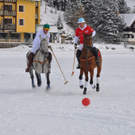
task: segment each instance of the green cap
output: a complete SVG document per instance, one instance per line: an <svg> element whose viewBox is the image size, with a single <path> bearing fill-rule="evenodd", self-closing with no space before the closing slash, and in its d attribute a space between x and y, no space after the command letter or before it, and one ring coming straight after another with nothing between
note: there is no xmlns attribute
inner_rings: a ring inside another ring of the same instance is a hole
<svg viewBox="0 0 135 135"><path fill-rule="evenodd" d="M50 30L50 25L49 24L45 24L43 27L43 29Z"/></svg>

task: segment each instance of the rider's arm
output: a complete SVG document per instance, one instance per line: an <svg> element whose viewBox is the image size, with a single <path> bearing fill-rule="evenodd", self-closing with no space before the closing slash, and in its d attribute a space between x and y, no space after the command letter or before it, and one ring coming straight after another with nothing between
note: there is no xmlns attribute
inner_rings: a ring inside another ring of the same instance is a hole
<svg viewBox="0 0 135 135"><path fill-rule="evenodd" d="M89 32L92 33L92 37L94 37L96 35L96 31L89 26L88 25Z"/></svg>
<svg viewBox="0 0 135 135"><path fill-rule="evenodd" d="M48 39L47 40L49 45L50 36L50 33L48 31L47 35Z"/></svg>
<svg viewBox="0 0 135 135"><path fill-rule="evenodd" d="M76 45L78 41L78 37L76 36L75 36L75 43Z"/></svg>
<svg viewBox="0 0 135 135"><path fill-rule="evenodd" d="M96 35L96 31L94 30L92 33L92 37L94 37Z"/></svg>
<svg viewBox="0 0 135 135"><path fill-rule="evenodd" d="M37 32L36 37L34 39L32 48L31 52L33 52L35 54L38 49L39 49L40 45L40 40L41 42L40 36L40 32Z"/></svg>
<svg viewBox="0 0 135 135"><path fill-rule="evenodd" d="M78 27L75 32L75 41L74 39L75 43L76 44L77 44L79 36Z"/></svg>

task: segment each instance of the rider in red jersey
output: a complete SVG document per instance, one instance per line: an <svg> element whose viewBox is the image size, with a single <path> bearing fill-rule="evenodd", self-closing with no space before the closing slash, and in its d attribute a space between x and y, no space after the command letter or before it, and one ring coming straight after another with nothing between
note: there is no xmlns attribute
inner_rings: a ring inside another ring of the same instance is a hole
<svg viewBox="0 0 135 135"><path fill-rule="evenodd" d="M86 21L82 18L81 17L78 21L79 27L76 29L75 34L75 50L76 48L77 50L77 53L76 54L78 62L78 67L76 68L80 68L80 61L79 56L80 58L83 47L83 43L84 37L83 33L86 34L91 34L92 32L92 37L94 37L96 33L96 31L91 28L91 27L86 25L85 22ZM92 50L91 51L94 56L95 56L96 60L96 64L97 66L100 65L99 59L98 56L98 52L97 48L93 46ZM80 44L78 48L78 50L77 47L78 37L80 40Z"/></svg>

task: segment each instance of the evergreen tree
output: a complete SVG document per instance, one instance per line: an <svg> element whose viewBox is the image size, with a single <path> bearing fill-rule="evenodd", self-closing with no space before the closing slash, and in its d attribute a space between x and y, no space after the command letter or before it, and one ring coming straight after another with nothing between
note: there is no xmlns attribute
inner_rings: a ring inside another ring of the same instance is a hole
<svg viewBox="0 0 135 135"><path fill-rule="evenodd" d="M127 14L131 12L131 8L127 6L127 4L125 0L119 0L118 3L119 9L119 13L122 14Z"/></svg>
<svg viewBox="0 0 135 135"><path fill-rule="evenodd" d="M64 16L65 16L65 20L67 23L68 24L75 30L78 26L78 24L77 23L79 18L83 17L87 23L87 20L85 18L85 14L82 3L78 2L80 1L75 1L73 2L67 2L67 5L66 10Z"/></svg>
<svg viewBox="0 0 135 135"><path fill-rule="evenodd" d="M135 13L135 7L134 5L132 12L134 15Z"/></svg>
<svg viewBox="0 0 135 135"><path fill-rule="evenodd" d="M59 29L63 29L63 24L61 19L61 15L59 13L57 24L57 28Z"/></svg>
<svg viewBox="0 0 135 135"><path fill-rule="evenodd" d="M71 15L72 11L72 7L70 6L72 6L70 2L68 1L67 0L66 6L66 10L64 14L64 20L66 21L68 25L72 25L69 23L71 23L70 19L69 19Z"/></svg>
<svg viewBox="0 0 135 135"><path fill-rule="evenodd" d="M91 0L87 6L91 7L89 8L85 8L87 13L86 16L87 17L90 24L94 30L98 33L97 35L104 40L110 42L115 42L117 41L119 36L120 36L122 31L123 31L123 27L125 26L124 21L119 17L117 13L118 11L118 1L116 0L113 1L109 0Z"/></svg>

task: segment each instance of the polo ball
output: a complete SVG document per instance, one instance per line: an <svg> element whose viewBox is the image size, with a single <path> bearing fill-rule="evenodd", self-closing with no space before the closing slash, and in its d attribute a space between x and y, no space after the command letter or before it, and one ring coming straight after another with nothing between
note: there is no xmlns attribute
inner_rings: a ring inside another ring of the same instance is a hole
<svg viewBox="0 0 135 135"><path fill-rule="evenodd" d="M88 106L90 103L90 99L88 98L84 98L82 101L82 103L84 106Z"/></svg>

